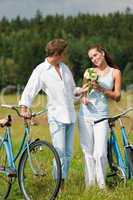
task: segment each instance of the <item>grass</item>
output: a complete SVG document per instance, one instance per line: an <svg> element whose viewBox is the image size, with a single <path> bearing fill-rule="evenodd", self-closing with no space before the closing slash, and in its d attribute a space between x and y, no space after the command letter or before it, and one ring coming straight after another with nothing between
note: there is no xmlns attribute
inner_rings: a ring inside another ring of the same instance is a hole
<svg viewBox="0 0 133 200"><path fill-rule="evenodd" d="M114 188L108 188L105 190L101 190L96 187L90 188L87 190L85 189L84 180L84 170L83 155L80 146L78 131L78 127L76 123L75 132L74 151L68 178L63 192L60 192L57 199L60 200L117 200L132 200L133 180L128 181L126 186L120 185ZM7 115L9 113L11 113L13 120L13 128L12 126L13 131L12 135L14 148L15 153L23 133L23 125L22 120L17 117L14 111L0 108L0 118ZM33 139L38 137L44 140L51 141L47 123L47 119L44 117L39 117L36 119L40 126L33 126L31 130ZM117 113L121 111L132 104L133 96L132 94L124 93L122 96L121 102L118 104L114 102L110 101L110 112L112 115ZM15 181L10 195L8 199L11 200L22 200L23 198L20 192L19 187L17 181ZM7 95L0 99L0 104L2 103L11 104L15 104L20 99L14 95ZM35 110L40 110L46 103L46 99L40 96L34 101L33 108ZM132 120L126 119L125 122L128 131L133 133ZM131 143L133 143L133 135L129 134L128 136ZM38 200L44 200L44 198L40 199L35 198ZM80 106L76 105L77 110ZM2 131L0 127L0 136ZM118 137L120 141L120 136L118 133ZM131 117L133 116L131 113L130 116ZM117 129L119 133L119 129L117 128Z"/></svg>

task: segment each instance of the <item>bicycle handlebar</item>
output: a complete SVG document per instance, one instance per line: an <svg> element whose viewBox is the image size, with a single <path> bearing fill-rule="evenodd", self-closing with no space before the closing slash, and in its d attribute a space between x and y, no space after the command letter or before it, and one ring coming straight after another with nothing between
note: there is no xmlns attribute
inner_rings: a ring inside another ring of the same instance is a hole
<svg viewBox="0 0 133 200"><path fill-rule="evenodd" d="M98 120L94 121L94 124L96 124L102 121L107 120L110 122L113 122L120 118L128 113L128 112L133 111L133 107L129 107L129 108L122 112L117 115L116 115L112 117L108 117L102 118Z"/></svg>
<svg viewBox="0 0 133 200"><path fill-rule="evenodd" d="M19 117L22 117L19 110L17 109L21 107L17 105L13 105L1 104L1 107L10 109L15 110ZM31 113L31 117L34 117L42 114L47 112L47 109L44 109L44 110L37 112L33 112Z"/></svg>

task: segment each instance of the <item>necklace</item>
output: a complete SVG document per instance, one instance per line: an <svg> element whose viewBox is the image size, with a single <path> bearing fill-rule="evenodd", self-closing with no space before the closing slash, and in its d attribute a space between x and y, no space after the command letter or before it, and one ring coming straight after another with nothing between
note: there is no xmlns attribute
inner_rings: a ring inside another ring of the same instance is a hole
<svg viewBox="0 0 133 200"><path fill-rule="evenodd" d="M107 74L110 70L110 67L108 65L107 68L106 66L104 70L102 70L98 68L95 69L98 75L99 76L103 76Z"/></svg>

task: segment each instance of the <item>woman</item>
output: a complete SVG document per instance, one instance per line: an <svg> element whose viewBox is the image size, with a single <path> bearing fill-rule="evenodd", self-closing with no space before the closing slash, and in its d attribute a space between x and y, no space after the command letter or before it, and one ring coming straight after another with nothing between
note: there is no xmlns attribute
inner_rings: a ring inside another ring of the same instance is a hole
<svg viewBox="0 0 133 200"><path fill-rule="evenodd" d="M81 103L79 115L79 121L80 141L82 149L84 154L85 162L85 182L87 187L93 185L98 184L99 188L105 188L105 171L107 159L107 143L108 123L107 121L103 121L99 123L94 125L92 121L99 119L103 117L107 117L109 113L108 110L108 99L110 98L119 102L121 93L121 73L117 66L113 63L109 55L103 47L99 45L95 45L89 49L88 54L89 58L93 65L95 73L99 76L97 81L93 81L91 82L93 89L89 93L85 93L81 100Z"/></svg>

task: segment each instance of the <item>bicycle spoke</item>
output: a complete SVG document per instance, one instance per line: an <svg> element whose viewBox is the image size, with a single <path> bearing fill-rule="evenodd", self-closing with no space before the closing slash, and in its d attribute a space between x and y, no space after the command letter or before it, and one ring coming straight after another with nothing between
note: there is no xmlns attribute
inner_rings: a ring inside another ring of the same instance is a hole
<svg viewBox="0 0 133 200"><path fill-rule="evenodd" d="M123 168L122 170L119 166L117 169L116 176L116 183L119 184L126 184L126 180L127 182L125 174L123 170Z"/></svg>
<svg viewBox="0 0 133 200"><path fill-rule="evenodd" d="M55 199L59 189L61 176L60 167L60 163L56 154L54 150L46 143L40 141L35 144L31 145L30 150L31 163L27 155L27 151L24 155L20 165L19 174L19 181L21 189L25 196L26 200L38 200L36 199L43 200L49 200ZM57 170L57 178L54 177L53 172L53 160Z"/></svg>
<svg viewBox="0 0 133 200"><path fill-rule="evenodd" d="M124 170L120 167L118 166L118 162L116 156L116 154L113 149L113 146L108 144L108 159L110 170L111 171L107 176L107 182L109 186L114 187L120 184L125 185L127 180Z"/></svg>

